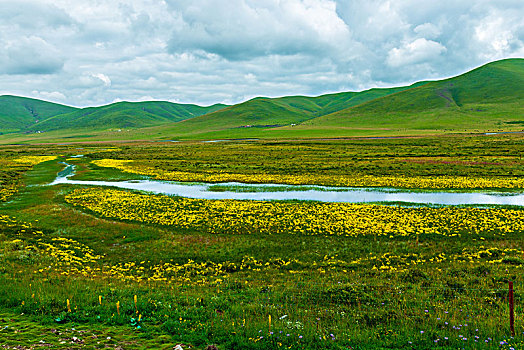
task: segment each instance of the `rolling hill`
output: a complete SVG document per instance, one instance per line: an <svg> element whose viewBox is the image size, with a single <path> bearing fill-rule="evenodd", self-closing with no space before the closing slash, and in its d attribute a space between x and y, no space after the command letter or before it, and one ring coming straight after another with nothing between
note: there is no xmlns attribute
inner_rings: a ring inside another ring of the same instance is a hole
<svg viewBox="0 0 524 350"><path fill-rule="evenodd" d="M14 132L24 130L34 124L56 115L72 112L76 110L76 108L39 100L35 99L8 95L0 96L0 132Z"/></svg>
<svg viewBox="0 0 524 350"><path fill-rule="evenodd" d="M376 88L360 92L346 92L322 95L317 97L293 96L274 98L268 98L260 97L198 117L185 120L184 122L169 126L170 133L178 135L190 134L196 132L208 132L240 128L275 128L288 125L294 125L368 101L412 88L426 83L417 83L410 86L391 88Z"/></svg>
<svg viewBox="0 0 524 350"><path fill-rule="evenodd" d="M430 82L417 87L379 98L308 121L303 125L311 127L370 127L368 126L420 129L441 129L445 128L458 129L482 128L487 125L493 128L514 124L524 123L524 59L508 59L490 63L459 76L443 80Z"/></svg>
<svg viewBox="0 0 524 350"><path fill-rule="evenodd" d="M277 98L258 98L195 118L167 126L165 131L170 138L192 139L225 138L339 137L365 135L372 136L451 132L473 132L524 129L524 59L507 59L487 64L464 74L449 79L416 83L410 86L385 89L372 89L360 92L345 92L314 97L297 96Z"/></svg>
<svg viewBox="0 0 524 350"><path fill-rule="evenodd" d="M87 128L102 129L125 128L138 128L159 125L176 122L198 116L227 107L221 104L205 107L189 104L178 104L169 102L157 101L151 101L149 102L119 102L104 106L78 109L69 113L57 115L30 126L30 130L35 131L39 130L46 131L65 129L76 129Z"/></svg>
<svg viewBox="0 0 524 350"><path fill-rule="evenodd" d="M8 95L2 95L0 99L0 133L10 133L23 132L27 133L42 132L57 130L78 130L87 128L97 130L120 128L140 128L176 122L219 110L227 106L222 104L217 104L207 107L190 104L180 104L161 101L139 102L120 102L98 107L77 108L35 99Z"/></svg>

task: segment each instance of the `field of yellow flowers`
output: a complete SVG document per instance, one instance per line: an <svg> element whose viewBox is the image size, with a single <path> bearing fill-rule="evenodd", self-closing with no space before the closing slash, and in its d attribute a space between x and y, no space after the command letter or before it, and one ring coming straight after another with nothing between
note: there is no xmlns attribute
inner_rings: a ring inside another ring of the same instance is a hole
<svg viewBox="0 0 524 350"><path fill-rule="evenodd" d="M94 167L115 168L130 174L137 174L162 180L183 181L264 183L309 184L332 186L389 187L420 189L524 189L524 168L522 134L489 137L461 137L372 140L351 140L268 142L180 143L169 143L162 146L162 151L158 153L158 146L149 143L91 155Z"/></svg>
<svg viewBox="0 0 524 350"><path fill-rule="evenodd" d="M219 200L207 200L180 198L162 195L152 195L112 189L96 188L74 190L65 197L66 202L95 213L103 217L162 225L173 226L179 229L191 229L213 234L265 234L332 235L353 237L363 235L394 238L424 235L441 235L445 237L453 237L463 235L475 235L479 237L513 234L524 231L524 217L519 209L511 209L442 207L438 208L424 207L409 207L363 204L306 202Z"/></svg>
<svg viewBox="0 0 524 350"><path fill-rule="evenodd" d="M0 202L5 201L17 191L17 188L20 184L20 178L22 174L33 166L40 163L58 158L55 156L32 156L24 156L5 159L0 159Z"/></svg>
<svg viewBox="0 0 524 350"><path fill-rule="evenodd" d="M478 177L456 176L377 176L365 174L355 174L351 176L341 175L317 175L303 174L299 175L279 174L250 174L215 171L204 173L195 173L176 171L165 171L154 166L147 166L131 160L103 159L93 161L94 166L114 168L130 173L142 175L160 180L187 182L206 182L211 183L230 182L253 183L267 183L297 185L320 185L346 187L386 187L416 189L524 189L524 177Z"/></svg>
<svg viewBox="0 0 524 350"><path fill-rule="evenodd" d="M518 190L523 169L518 154L522 149L522 139L512 135L488 140L465 139L460 146L452 139L364 140L265 143L179 144L61 145L0 149L2 169L18 169L12 176L16 189L0 206L0 345L30 347L49 343L55 348L107 346L129 349L162 348L204 349L215 343L219 349L424 349L429 348L506 349L523 347L524 325L521 321L524 274L524 211L518 207L442 207L336 203L199 200L105 188L67 185L46 186L63 167L60 161L76 164L78 179L132 179L145 175L157 177L180 172L188 175L190 181L228 174L230 180L261 178L263 182L288 178L304 179L355 178L359 175L411 179L431 177L470 179L453 188L484 187ZM508 281L515 282L516 334L512 337L509 329ZM9 318L32 326L11 328ZM262 174L271 174L271 179L262 179ZM28 329L40 329L38 336Z"/></svg>

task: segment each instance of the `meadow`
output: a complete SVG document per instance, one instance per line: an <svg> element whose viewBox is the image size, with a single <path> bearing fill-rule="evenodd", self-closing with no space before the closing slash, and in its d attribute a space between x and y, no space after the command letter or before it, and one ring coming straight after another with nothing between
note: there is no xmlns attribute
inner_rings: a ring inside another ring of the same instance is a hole
<svg viewBox="0 0 524 350"><path fill-rule="evenodd" d="M71 348L171 349L179 343L183 348L204 349L215 343L218 349L458 349L516 349L524 347L524 326L522 322L524 214L521 207L423 206L275 201L198 200L108 188L65 185L47 186L63 168L62 160L78 167L74 179L130 180L144 178L185 181L311 184L338 186L391 186L423 190L483 190L522 191L524 135L459 136L382 139L155 143L0 146L0 342L5 348L47 346ZM512 338L509 327L508 281L515 282L516 334Z"/></svg>

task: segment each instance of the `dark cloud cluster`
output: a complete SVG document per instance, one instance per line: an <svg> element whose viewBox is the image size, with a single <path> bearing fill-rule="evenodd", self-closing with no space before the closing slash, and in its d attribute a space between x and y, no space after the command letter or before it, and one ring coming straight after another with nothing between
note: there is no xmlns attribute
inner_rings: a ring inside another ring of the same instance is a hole
<svg viewBox="0 0 524 350"><path fill-rule="evenodd" d="M119 100L146 100L150 99L209 104L218 102L235 103L256 96L277 96L293 94L315 95L328 92L396 85L454 75L490 61L507 57L524 57L524 3L520 0L445 0L424 3L414 0L257 0L137 0L122 2L90 0L81 1L59 0L0 0L0 92L42 98L75 105L97 105Z"/></svg>

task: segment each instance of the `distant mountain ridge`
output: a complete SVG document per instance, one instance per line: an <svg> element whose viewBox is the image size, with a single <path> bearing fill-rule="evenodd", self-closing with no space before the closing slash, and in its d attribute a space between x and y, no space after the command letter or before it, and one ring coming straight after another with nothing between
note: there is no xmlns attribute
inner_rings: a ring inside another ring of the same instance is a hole
<svg viewBox="0 0 524 350"><path fill-rule="evenodd" d="M300 96L289 96L277 98L258 97L232 106L221 104L205 107L192 104L180 104L162 101L136 102L120 102L98 107L76 108L39 100L14 96L0 96L0 133L23 132L29 133L68 130L82 130L137 129L149 128L150 135L165 135L171 138L187 138L210 137L214 133L222 137L241 137L249 131L250 136L258 137L263 130L280 130L280 135L301 130L328 130L324 133L329 137L329 130L354 129L402 129L424 130L492 127L524 124L524 59L506 59L490 63L458 76L443 80L418 82L409 86L390 88L376 88L358 92L341 92L314 97Z"/></svg>
<svg viewBox="0 0 524 350"><path fill-rule="evenodd" d="M25 129L38 122L60 114L72 112L76 110L76 108L54 103L28 98L8 95L0 96L0 132L17 131Z"/></svg>
<svg viewBox="0 0 524 350"><path fill-rule="evenodd" d="M302 96L291 96L276 98L258 97L248 101L231 106L220 104L204 107L192 104L180 104L162 101L130 102L119 102L98 107L77 108L29 98L5 95L0 97L0 132L5 131L33 132L69 129L96 128L94 129L141 128L174 123L212 114L211 119L219 118L216 128L248 126L280 126L298 123L349 107L363 102L420 85L422 83L416 83L410 86L391 88L376 88L360 92L343 92L312 97ZM194 124L201 123L199 118ZM39 114L40 118L34 117Z"/></svg>
<svg viewBox="0 0 524 350"><path fill-rule="evenodd" d="M7 95L2 95L0 99L0 132L31 132L70 129L92 128L96 129L137 128L153 126L176 122L209 113L223 108L227 105L217 104L207 107L190 104L180 104L163 101L133 102L119 102L98 107L77 108L30 98Z"/></svg>
<svg viewBox="0 0 524 350"><path fill-rule="evenodd" d="M195 117L224 108L227 105L217 104L207 107L190 104L179 104L162 101L150 101L148 102L119 102L99 107L88 107L52 117L31 126L29 130L46 130L44 131L63 129L85 128L86 127L98 129L109 128L137 128L153 126L176 122Z"/></svg>
<svg viewBox="0 0 524 350"><path fill-rule="evenodd" d="M421 82L406 87L384 88L375 88L359 92L345 92L323 95L315 97L297 96L292 96L276 98L270 98L258 97L196 118L192 118L173 126L172 132L185 133L195 129L213 131L227 128L250 127L274 127L290 125L294 125L354 106L369 101L418 86L426 82Z"/></svg>

